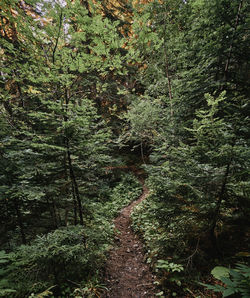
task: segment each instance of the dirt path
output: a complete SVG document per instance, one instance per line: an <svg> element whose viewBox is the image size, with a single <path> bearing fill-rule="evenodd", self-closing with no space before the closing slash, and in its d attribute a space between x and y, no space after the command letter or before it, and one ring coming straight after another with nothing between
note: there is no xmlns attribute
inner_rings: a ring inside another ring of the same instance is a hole
<svg viewBox="0 0 250 298"><path fill-rule="evenodd" d="M134 207L147 197L148 193L147 187L143 184L143 194L135 201L134 201L128 206L121 210L120 214L114 221L116 229L119 231L116 236L117 246L111 251L106 270L105 282L109 290L104 297L117 298L126 298L155 297L157 291L153 283L154 281L154 277L150 270L148 265L144 261L144 257L143 246L137 235L134 234L130 226L131 222L130 216Z"/></svg>

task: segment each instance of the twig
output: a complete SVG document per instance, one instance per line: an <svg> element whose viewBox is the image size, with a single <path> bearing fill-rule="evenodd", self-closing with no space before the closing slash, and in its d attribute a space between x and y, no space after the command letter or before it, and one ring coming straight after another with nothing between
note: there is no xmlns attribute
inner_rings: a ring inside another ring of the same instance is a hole
<svg viewBox="0 0 250 298"><path fill-rule="evenodd" d="M186 268L191 267L192 269L192 260L193 256L197 253L199 245L200 238L198 238L195 250L190 256L184 259L185 260L187 260L187 263Z"/></svg>
<svg viewBox="0 0 250 298"><path fill-rule="evenodd" d="M149 284L140 284L135 287L146 286L152 286L152 283L147 283Z"/></svg>
<svg viewBox="0 0 250 298"><path fill-rule="evenodd" d="M67 281L79 287L81 286L81 285L68 279L67 280Z"/></svg>

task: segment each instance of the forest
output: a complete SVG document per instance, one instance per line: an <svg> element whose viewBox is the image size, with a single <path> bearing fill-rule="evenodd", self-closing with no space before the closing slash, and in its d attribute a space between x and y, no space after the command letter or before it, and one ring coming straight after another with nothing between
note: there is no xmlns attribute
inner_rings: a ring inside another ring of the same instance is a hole
<svg viewBox="0 0 250 298"><path fill-rule="evenodd" d="M176 297L200 298L213 297L250 297L250 100L250 2L245 0L0 0L0 297L99 297L103 298Z"/></svg>

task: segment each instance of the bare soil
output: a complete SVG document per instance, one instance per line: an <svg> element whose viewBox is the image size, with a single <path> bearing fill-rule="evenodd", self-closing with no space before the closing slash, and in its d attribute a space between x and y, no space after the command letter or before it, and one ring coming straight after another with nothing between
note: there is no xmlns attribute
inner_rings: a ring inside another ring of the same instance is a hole
<svg viewBox="0 0 250 298"><path fill-rule="evenodd" d="M135 201L134 201L128 206L121 210L120 214L114 221L117 230L116 237L116 245L110 253L106 268L105 280L108 290L103 297L122 298L156 297L157 290L154 284L155 277L150 270L149 266L145 262L145 258L143 249L143 245L138 236L131 230L131 220L130 216L134 207L147 197L149 191L141 179L143 186L143 194Z"/></svg>

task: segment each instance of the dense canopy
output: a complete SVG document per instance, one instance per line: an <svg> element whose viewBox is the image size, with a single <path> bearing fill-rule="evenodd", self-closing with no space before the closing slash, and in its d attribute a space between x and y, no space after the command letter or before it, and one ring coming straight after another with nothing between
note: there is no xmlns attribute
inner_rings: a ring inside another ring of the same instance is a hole
<svg viewBox="0 0 250 298"><path fill-rule="evenodd" d="M250 151L249 147L250 73L250 3L245 0L149 0L145 1L119 0L10 0L2 0L0 4L0 278L0 297L111 297L104 276L109 253L117 238L113 220L123 207L139 197L142 191L141 182L148 190L147 195L131 211L131 226L143 243L145 253L144 260L156 276L156 297L217 297L235 295L250 297L250 269L249 265L250 247Z"/></svg>

